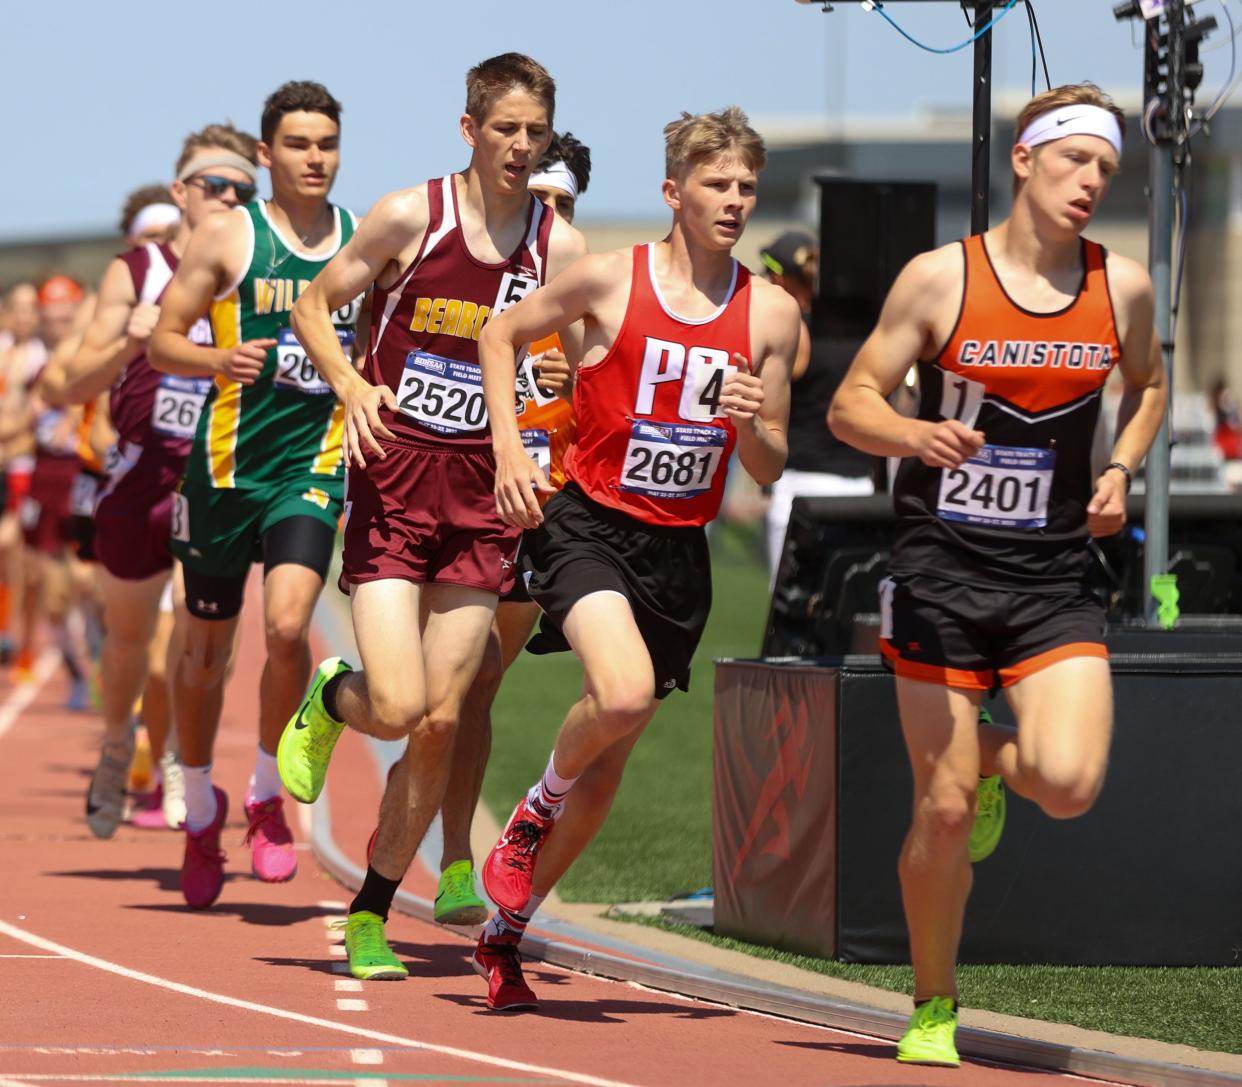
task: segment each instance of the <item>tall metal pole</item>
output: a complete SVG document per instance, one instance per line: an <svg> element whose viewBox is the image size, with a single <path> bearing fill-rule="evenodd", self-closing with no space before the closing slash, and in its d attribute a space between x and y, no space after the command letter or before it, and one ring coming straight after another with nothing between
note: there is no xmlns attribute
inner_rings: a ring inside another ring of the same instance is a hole
<svg viewBox="0 0 1242 1087"><path fill-rule="evenodd" d="M1171 319L1173 230L1175 209L1174 160L1185 138L1183 47L1184 0L1169 0L1165 8L1168 30L1167 85L1163 96L1168 110L1159 137L1150 152L1149 268L1154 288L1155 332L1162 346L1163 363L1171 382L1173 355ZM1153 577L1168 572L1170 453L1169 415L1168 411L1147 457L1144 565L1145 612L1148 625L1156 626L1158 603L1151 591ZM1151 93L1157 93L1157 45L1149 40L1146 55L1145 83ZM1159 16L1147 22L1146 33L1159 38Z"/></svg>
<svg viewBox="0 0 1242 1087"><path fill-rule="evenodd" d="M992 65L992 32L990 28L974 41L972 156L971 235L987 232L989 221ZM975 27L984 26L992 19L994 0L978 0L975 4Z"/></svg>

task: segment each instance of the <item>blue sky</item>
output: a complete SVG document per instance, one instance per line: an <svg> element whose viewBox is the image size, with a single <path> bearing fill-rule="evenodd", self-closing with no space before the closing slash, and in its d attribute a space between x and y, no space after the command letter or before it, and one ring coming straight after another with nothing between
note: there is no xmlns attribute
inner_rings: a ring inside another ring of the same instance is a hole
<svg viewBox="0 0 1242 1087"><path fill-rule="evenodd" d="M558 2L377 0L355 5L302 0L281 4L214 3L173 5L145 0L118 0L104 4L4 4L0 10L5 42L0 78L9 150L0 179L0 240L112 227L125 193L143 182L167 180L184 134L209 122L227 118L255 132L263 97L288 78L320 79L343 101L343 166L333 197L362 211L383 193L463 166L467 158L457 130L466 68L484 57L510 50L526 51L547 65L558 82L557 128L569 128L593 149L595 178L581 208L584 217L661 216L662 126L684 109L697 112L737 102L756 120L802 118L823 123L857 115L912 116L931 107L969 108L970 49L950 58L922 53L857 3L839 2L831 15L790 0L562 0ZM1091 78L1117 93L1138 91L1142 57L1127 26L1113 21L1113 0L1035 0L1054 83ZM889 1L886 11L929 44L954 45L969 34L957 3ZM1029 89L1030 53L1026 15L1018 7L995 30L997 88ZM1228 74L1229 49L1205 54L1208 71L1202 101ZM1221 0L1202 4L1222 22ZM1242 26L1242 0L1232 7Z"/></svg>

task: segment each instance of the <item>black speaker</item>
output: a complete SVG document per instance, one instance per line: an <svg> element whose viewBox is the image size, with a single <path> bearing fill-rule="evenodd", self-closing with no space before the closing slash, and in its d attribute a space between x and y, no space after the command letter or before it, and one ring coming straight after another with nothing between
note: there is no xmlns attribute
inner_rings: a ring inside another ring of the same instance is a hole
<svg viewBox="0 0 1242 1087"><path fill-rule="evenodd" d="M934 248L937 187L934 183L877 181L821 176L814 179L820 187L820 258L818 291L812 307L812 330L815 335L864 335L876 324L884 298L902 267L915 255Z"/></svg>

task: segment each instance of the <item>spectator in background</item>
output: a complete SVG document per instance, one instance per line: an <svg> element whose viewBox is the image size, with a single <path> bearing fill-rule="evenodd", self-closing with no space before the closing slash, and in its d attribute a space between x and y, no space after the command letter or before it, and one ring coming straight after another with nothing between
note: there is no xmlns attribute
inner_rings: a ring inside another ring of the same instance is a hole
<svg viewBox="0 0 1242 1087"><path fill-rule="evenodd" d="M1218 378L1213 386L1211 399L1215 416L1214 443L1225 459L1233 461L1242 460L1242 417L1236 397L1223 378Z"/></svg>
<svg viewBox="0 0 1242 1087"><path fill-rule="evenodd" d="M811 338L809 327L819 261L818 244L810 234L797 230L784 232L759 253L767 279L786 290L798 303L803 315L802 337L794 367L788 431L789 458L782 477L771 487L771 500L767 513L767 544L771 580L775 583L793 500L800 496L853 496L874 494L871 458L838 441L826 427L828 406L862 339Z"/></svg>

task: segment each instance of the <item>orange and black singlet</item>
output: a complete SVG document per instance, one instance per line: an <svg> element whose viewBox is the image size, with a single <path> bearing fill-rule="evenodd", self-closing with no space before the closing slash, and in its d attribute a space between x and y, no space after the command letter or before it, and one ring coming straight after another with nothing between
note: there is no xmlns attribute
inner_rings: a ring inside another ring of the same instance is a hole
<svg viewBox="0 0 1242 1087"><path fill-rule="evenodd" d="M1075 298L1058 312L1038 313L1024 309L1009 296L995 271L982 236L964 239L965 279L961 310L954 330L936 358L917 364L922 392L918 418L934 422L954 418L983 432L986 446L956 469L931 468L914 457L903 460L894 488L898 533L891 566L894 574L919 574L982 587L1049 593L1077 591L1087 567L1086 507L1094 491L1090 455L1103 387L1121 356L1102 245L1082 241L1083 275Z"/></svg>

